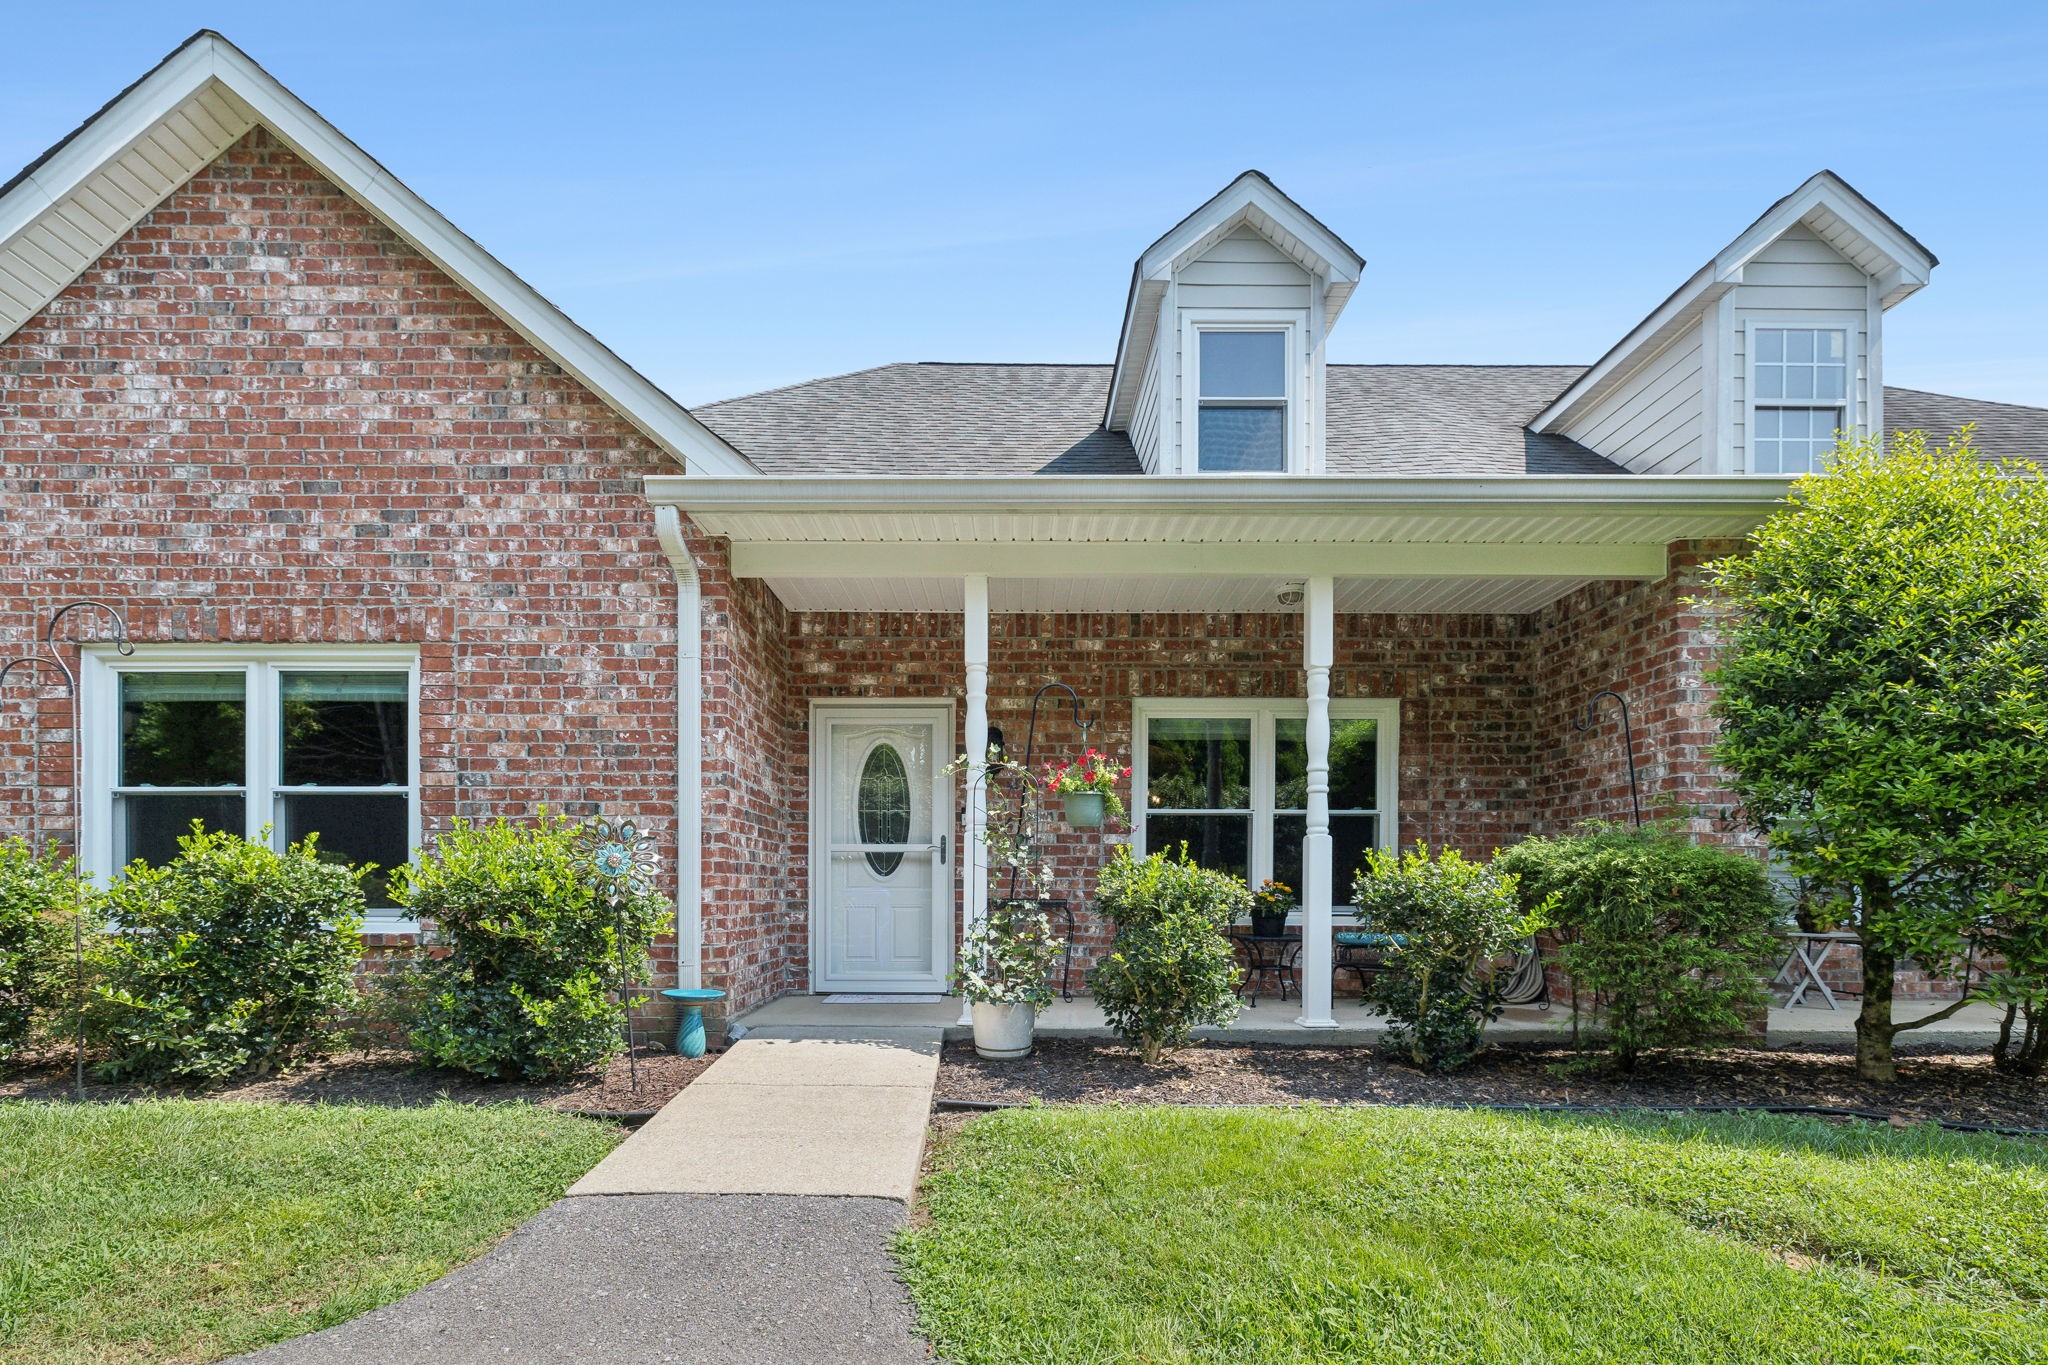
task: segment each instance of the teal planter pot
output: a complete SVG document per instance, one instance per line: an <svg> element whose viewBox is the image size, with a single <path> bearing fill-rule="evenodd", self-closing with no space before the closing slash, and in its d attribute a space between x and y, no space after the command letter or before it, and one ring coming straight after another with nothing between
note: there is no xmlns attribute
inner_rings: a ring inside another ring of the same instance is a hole
<svg viewBox="0 0 2048 1365"><path fill-rule="evenodd" d="M1100 828L1104 823L1106 811L1106 801L1103 793L1094 791L1065 793L1063 798L1065 819L1071 827L1083 829Z"/></svg>
<svg viewBox="0 0 2048 1365"><path fill-rule="evenodd" d="M702 1014L702 1006L726 998L723 990L710 988L682 989L670 988L659 992L663 997L676 1001L680 1005L675 1046L676 1053L684 1057L699 1058L706 1053L706 1035Z"/></svg>

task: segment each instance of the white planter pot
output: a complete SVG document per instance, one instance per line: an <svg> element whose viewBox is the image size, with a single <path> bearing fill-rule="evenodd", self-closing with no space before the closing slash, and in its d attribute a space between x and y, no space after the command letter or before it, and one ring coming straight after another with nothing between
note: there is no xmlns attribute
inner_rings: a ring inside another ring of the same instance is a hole
<svg viewBox="0 0 2048 1365"><path fill-rule="evenodd" d="M994 1059L1011 1059L1025 1056L1031 1051L1036 1009L1031 1003L1002 1003L974 1002L971 1008L975 1048L980 1057Z"/></svg>

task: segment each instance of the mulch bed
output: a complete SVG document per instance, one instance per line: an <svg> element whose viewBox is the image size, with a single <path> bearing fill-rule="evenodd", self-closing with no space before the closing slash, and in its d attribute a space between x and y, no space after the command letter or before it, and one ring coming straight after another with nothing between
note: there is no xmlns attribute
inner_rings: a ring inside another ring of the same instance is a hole
<svg viewBox="0 0 2048 1365"><path fill-rule="evenodd" d="M1021 1102L1175 1104L1584 1105L1588 1106L1799 1105L1870 1111L1908 1121L1932 1119L1992 1126L2048 1130L2048 1082L1997 1072L1985 1053L1900 1052L1896 1084L1867 1084L1854 1077L1852 1048L1817 1044L1775 1049L1736 1049L1694 1058L1646 1058L1633 1075L1566 1067L1575 1057L1569 1048L1544 1043L1490 1047L1463 1070L1446 1075L1426 1074L1376 1049L1205 1043L1185 1050L1148 1069L1129 1048L1110 1042L1040 1039L1032 1056L1012 1061L984 1061L965 1042L946 1046L936 1092L940 1099Z"/></svg>
<svg viewBox="0 0 2048 1365"><path fill-rule="evenodd" d="M347 1052L302 1063L281 1074L189 1089L102 1083L88 1076L85 1093L87 1102L115 1103L144 1098L182 1097L204 1099L288 1103L344 1103L407 1107L428 1105L442 1099L473 1104L525 1102L592 1115L634 1115L658 1109L711 1065L714 1055L693 1060L669 1053L643 1052L637 1059L638 1087L632 1087L627 1060L622 1056L605 1069L593 1069L553 1082L488 1081L463 1073L422 1067L411 1054L397 1048ZM67 1101L74 1099L74 1074L68 1054L35 1058L0 1073L0 1099Z"/></svg>

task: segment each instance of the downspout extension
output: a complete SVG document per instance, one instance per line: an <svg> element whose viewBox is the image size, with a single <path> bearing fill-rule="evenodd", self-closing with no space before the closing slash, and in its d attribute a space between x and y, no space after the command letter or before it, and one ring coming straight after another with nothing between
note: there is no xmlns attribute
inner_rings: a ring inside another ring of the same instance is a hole
<svg viewBox="0 0 2048 1365"><path fill-rule="evenodd" d="M675 578L677 590L677 663L678 759L676 803L677 959L679 987L701 988L703 952L702 811L702 589L695 561L685 541L679 512L663 505L654 509L656 537Z"/></svg>

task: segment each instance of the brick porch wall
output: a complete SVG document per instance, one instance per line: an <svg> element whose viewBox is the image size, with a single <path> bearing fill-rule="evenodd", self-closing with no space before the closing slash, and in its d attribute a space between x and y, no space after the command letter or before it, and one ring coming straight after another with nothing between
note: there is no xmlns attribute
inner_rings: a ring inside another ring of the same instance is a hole
<svg viewBox="0 0 2048 1365"><path fill-rule="evenodd" d="M424 825L430 836L454 818L529 817L540 804L574 816L597 810L638 818L674 848L675 588L638 489L643 474L674 471L674 462L282 145L258 129L173 195L0 349L0 652L27 648L58 601L90 595L125 604L136 641L417 643L422 651L421 744ZM40 724L29 728L13 681L0 716L0 831L69 836L69 711L52 688L40 692ZM705 597L742 629L779 620L756 584L732 589L715 560ZM732 761L721 820L759 812L754 764ZM727 732L751 745L751 721L732 718ZM663 941L661 972L673 974L673 942Z"/></svg>
<svg viewBox="0 0 2048 1365"><path fill-rule="evenodd" d="M1511 616L1345 616L1338 619L1332 695L1339 698L1392 697L1401 699L1401 839L1422 838L1482 855L1531 831L1537 816L1532 794L1532 686L1526 674L1526 618ZM1296 698L1302 694L1302 637L1298 613L1236 614L998 614L991 619L990 719L1021 758L1032 692L1048 680L1068 681L1100 719L1088 741L1128 762L1134 698ZM797 793L808 790L808 731L811 703L818 700L924 699L959 704L964 694L960 616L939 614L793 613L791 619L790 750ZM1060 894L1079 907L1077 970L1093 959L1107 939L1106 930L1087 909L1095 871L1110 853L1102 835L1057 826L1052 856ZM1039 757L1073 756L1082 746L1071 714L1057 693L1041 708L1037 745ZM792 806L789 891L794 904L805 902L808 822L800 794ZM792 957L790 989L804 989L809 963Z"/></svg>

